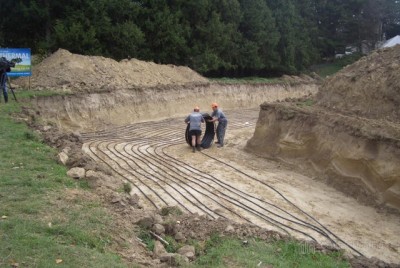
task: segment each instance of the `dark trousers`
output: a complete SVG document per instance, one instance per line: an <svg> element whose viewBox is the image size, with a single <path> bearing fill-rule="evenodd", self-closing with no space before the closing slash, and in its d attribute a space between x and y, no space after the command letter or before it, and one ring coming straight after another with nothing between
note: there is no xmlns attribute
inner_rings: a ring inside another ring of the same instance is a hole
<svg viewBox="0 0 400 268"><path fill-rule="evenodd" d="M8 102L8 98L7 85L7 74L6 72L2 72L0 75L0 86L3 92L3 95L6 103Z"/></svg>
<svg viewBox="0 0 400 268"><path fill-rule="evenodd" d="M224 138L227 126L227 120L223 120L225 121L220 121L218 124L216 132L218 142L222 147L224 144Z"/></svg>

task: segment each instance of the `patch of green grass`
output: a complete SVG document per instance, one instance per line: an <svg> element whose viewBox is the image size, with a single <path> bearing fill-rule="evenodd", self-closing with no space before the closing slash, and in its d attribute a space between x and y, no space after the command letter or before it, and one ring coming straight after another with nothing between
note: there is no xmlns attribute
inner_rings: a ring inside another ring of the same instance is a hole
<svg viewBox="0 0 400 268"><path fill-rule="evenodd" d="M172 236L168 236L168 235L164 237L164 241L165 239L169 244L170 245L165 245L165 248L167 252L172 253L176 253L179 248L185 245L178 243Z"/></svg>
<svg viewBox="0 0 400 268"><path fill-rule="evenodd" d="M146 245L149 251L153 251L154 249L155 244L155 240L149 232L148 230L142 229L139 233L138 238L140 238L142 242ZM169 243L168 244L163 244L165 249L168 253L176 253L179 248L185 245L180 243L179 243L171 236L168 235L162 238Z"/></svg>
<svg viewBox="0 0 400 268"><path fill-rule="evenodd" d="M332 64L323 64L319 65L314 69L316 73L320 76L326 78L324 77L330 76L336 73L342 69L344 67L339 64L335 63L330 63Z"/></svg>
<svg viewBox="0 0 400 268"><path fill-rule="evenodd" d="M17 99L19 100L36 98L37 97L59 96L64 96L71 95L74 93L61 91L56 89L52 90L40 90L42 91L20 89L16 90L16 88L14 91ZM14 98L10 93L9 96L9 102L14 102Z"/></svg>
<svg viewBox="0 0 400 268"><path fill-rule="evenodd" d="M120 257L109 250L111 242L112 219L107 212L96 199L85 198L84 190L88 189L87 182L79 180L74 180L66 176L66 168L55 161L56 151L43 143L39 135L27 128L25 124L16 122L9 116L21 110L20 106L32 93L18 92L18 103L11 99L8 104L0 103L0 246L0 267L11 267L13 263L21 267L127 267ZM80 193L67 199L67 192ZM57 259L63 260L60 264L56 264Z"/></svg>
<svg viewBox="0 0 400 268"><path fill-rule="evenodd" d="M179 207L173 206L169 207L165 207L161 208L160 214L163 216L174 215L178 215L178 216L183 214L182 210Z"/></svg>
<svg viewBox="0 0 400 268"><path fill-rule="evenodd" d="M132 191L132 187L130 183L124 183L123 186L123 191L128 194Z"/></svg>
<svg viewBox="0 0 400 268"><path fill-rule="evenodd" d="M333 75L339 71L346 66L351 64L355 62L361 58L362 56L361 54L355 53L356 54L349 55L339 59L335 59L333 62L321 64L316 65L311 68L312 70L322 77L325 77Z"/></svg>
<svg viewBox="0 0 400 268"><path fill-rule="evenodd" d="M140 238L144 244L146 244L149 251L154 251L155 241L149 232L143 229L144 230L141 230L138 236L138 238Z"/></svg>
<svg viewBox="0 0 400 268"><path fill-rule="evenodd" d="M314 100L310 99L306 99L306 100L296 103L297 106L303 107L310 106L314 105Z"/></svg>
<svg viewBox="0 0 400 268"><path fill-rule="evenodd" d="M340 253L323 254L314 250L310 245L292 241L286 242L280 241L269 243L252 239L247 244L243 244L240 240L230 238L213 236L206 244L205 254L199 257L191 267L281 267L291 267L318 268L322 267L326 268L333 267L331 268L351 267L342 257Z"/></svg>
<svg viewBox="0 0 400 268"><path fill-rule="evenodd" d="M271 78L255 77L235 78L228 78L225 77L221 78L210 78L210 81L221 83L232 84L262 84L269 83L274 84L278 83L282 83L285 82L278 78Z"/></svg>

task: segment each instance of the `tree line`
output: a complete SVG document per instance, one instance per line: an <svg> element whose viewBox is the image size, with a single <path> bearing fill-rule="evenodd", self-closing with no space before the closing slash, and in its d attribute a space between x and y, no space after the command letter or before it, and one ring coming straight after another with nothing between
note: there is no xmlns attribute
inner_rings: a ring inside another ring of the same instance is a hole
<svg viewBox="0 0 400 268"><path fill-rule="evenodd" d="M372 46L384 36L388 38L400 33L400 0L191 0L56 0L2 0L0 12L0 47L30 47L33 53L48 53L63 48L75 53L87 55L99 55L116 59L133 58L165 64L185 65L205 75L225 75L236 76L259 75L272 75L280 73L297 73L324 59L344 52L346 45L360 48L363 43Z"/></svg>

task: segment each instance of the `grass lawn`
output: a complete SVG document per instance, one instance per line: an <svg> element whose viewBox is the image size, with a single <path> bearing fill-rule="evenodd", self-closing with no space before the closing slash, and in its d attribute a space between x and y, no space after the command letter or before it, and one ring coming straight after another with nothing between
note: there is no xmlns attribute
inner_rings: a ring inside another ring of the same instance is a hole
<svg viewBox="0 0 400 268"><path fill-rule="evenodd" d="M224 77L222 78L209 78L210 81L222 83L231 84L269 84L284 83L284 81L279 78L269 78L255 77L235 78L228 78Z"/></svg>
<svg viewBox="0 0 400 268"><path fill-rule="evenodd" d="M55 157L57 152L43 143L38 135L27 128L25 123L17 122L10 117L21 109L19 104L11 96L8 104L0 103L0 235L0 267L126 267L122 260L115 254L108 250L110 239L108 230L112 227L112 220L97 198L81 198L89 190L85 181L74 180L66 176L66 168L56 163ZM21 101L33 93L18 92L16 97Z"/></svg>
<svg viewBox="0 0 400 268"><path fill-rule="evenodd" d="M320 76L324 78L328 76L329 76L333 75L342 69L346 66L351 64L360 59L363 56L360 54L352 54L354 55L349 55L339 59L335 59L334 61L327 63L315 65L311 67L311 70L315 72Z"/></svg>
<svg viewBox="0 0 400 268"><path fill-rule="evenodd" d="M324 254L320 252L316 252L312 246L294 241L279 241L268 243L254 239L249 240L246 244L239 240L230 238L223 238L215 236L208 241L205 249L206 254L197 259L194 267L219 267L234 268L255 267L294 268L346 268L350 267L349 263L341 258L341 253L337 252L328 254Z"/></svg>

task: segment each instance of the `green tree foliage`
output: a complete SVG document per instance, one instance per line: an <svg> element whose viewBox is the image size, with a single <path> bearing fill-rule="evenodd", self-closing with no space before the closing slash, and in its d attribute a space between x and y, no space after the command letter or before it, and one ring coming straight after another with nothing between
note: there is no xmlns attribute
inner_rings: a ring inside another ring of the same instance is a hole
<svg viewBox="0 0 400 268"><path fill-rule="evenodd" d="M99 30L97 34L99 40L102 45L103 55L105 56L112 57L118 60L126 58L141 58L141 50L145 43L145 36L139 25L135 22L139 21L138 17L141 11L141 6L136 2L129 0L104 0L104 5L105 13Z"/></svg>
<svg viewBox="0 0 400 268"><path fill-rule="evenodd" d="M46 32L44 31L44 27L47 23L49 14L48 11L48 5L47 1L41 1L25 0L23 1L1 0L0 17L0 23L4 40L4 42L0 45L8 47L32 47L32 49L37 49L40 41L46 39Z"/></svg>
<svg viewBox="0 0 400 268"><path fill-rule="evenodd" d="M189 37L190 32L187 23L184 19L180 10L173 10L165 0L146 0L142 2L142 8L140 18L140 23L141 29L145 32L146 44L146 50L144 54L145 58L160 63L167 63L180 64L186 60L188 53L187 40Z"/></svg>
<svg viewBox="0 0 400 268"><path fill-rule="evenodd" d="M211 12L210 17L204 24L196 27L196 34L198 37L198 41L193 47L193 56L192 65L201 72L213 71L221 69L233 69L237 67L234 63L234 58L236 54L234 50L236 48L235 39L238 38L235 28L232 24L224 23L221 18L221 15L216 12Z"/></svg>
<svg viewBox="0 0 400 268"><path fill-rule="evenodd" d="M364 40L368 40L373 42L379 41L382 34L386 32L386 37L390 38L396 35L400 34L400 1L396 0L365 0L362 7L361 12L361 20L360 22L361 34Z"/></svg>
<svg viewBox="0 0 400 268"><path fill-rule="evenodd" d="M387 39L391 38L397 35L400 35L400 1L396 0L386 0L384 5L385 9L385 13L384 20L383 30L385 34Z"/></svg>
<svg viewBox="0 0 400 268"><path fill-rule="evenodd" d="M131 57L168 64L186 65L204 74L213 75L244 75L276 73L296 73L319 61L321 58L332 57L337 53L344 53L345 47L349 45L361 47L362 43L368 43L373 47L384 35L388 38L400 33L400 1L396 0L199 0L195 1L173 0L2 0L0 12L0 45L4 47L30 47L33 53L52 52L61 47L80 54L108 56L118 60Z"/></svg>
<svg viewBox="0 0 400 268"><path fill-rule="evenodd" d="M295 64L298 69L302 69L311 65L311 64L320 60L321 56L319 52L318 45L319 34L318 27L318 21L316 9L316 2L313 0L296 0L294 4L298 13L296 23L296 36L297 40L302 40L299 42L300 46L296 49L295 60Z"/></svg>
<svg viewBox="0 0 400 268"><path fill-rule="evenodd" d="M238 63L240 62L239 45L242 40L242 34L237 30L240 21L241 13L239 2L236 0L224 0L212 1L207 0L201 1L186 2L182 9L184 15L190 26L191 32L191 38L188 43L191 51L189 65L195 69L204 73L221 71L234 70L239 67Z"/></svg>
<svg viewBox="0 0 400 268"><path fill-rule="evenodd" d="M240 30L245 38L242 52L244 55L242 65L244 68L257 69L262 69L266 68L271 69L276 68L280 59L277 47L280 37L280 35L276 27L276 23L271 11L264 0L242 0L241 4L243 12L243 17L240 26Z"/></svg>
<svg viewBox="0 0 400 268"><path fill-rule="evenodd" d="M74 53L82 53L82 51L88 54L100 54L101 50L99 41L96 37L96 28L87 21L84 13L75 13L68 18L68 19L56 21L54 28L54 32L53 39L54 37L55 46L64 48Z"/></svg>
<svg viewBox="0 0 400 268"><path fill-rule="evenodd" d="M276 17L277 25L280 35L280 39L278 43L277 49L280 55L281 59L279 63L279 69L285 72L294 73L298 70L296 67L296 56L297 50L303 48L304 44L302 44L303 40L297 39L296 31L301 31L298 14L296 12L295 6L291 0L274 0L269 2Z"/></svg>
<svg viewBox="0 0 400 268"><path fill-rule="evenodd" d="M342 15L346 9L343 4L348 0L334 0L330 1L326 0L316 0L316 17L318 25L319 31L318 43L317 45L320 51L321 57L327 57L335 55L336 47L343 46L344 43L340 34L339 34L342 28Z"/></svg>

